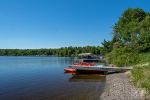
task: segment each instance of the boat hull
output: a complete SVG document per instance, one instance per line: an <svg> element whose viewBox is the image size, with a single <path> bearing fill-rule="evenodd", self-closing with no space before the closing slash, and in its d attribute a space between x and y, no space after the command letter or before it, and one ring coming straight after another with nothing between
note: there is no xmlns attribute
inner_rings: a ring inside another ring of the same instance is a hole
<svg viewBox="0 0 150 100"><path fill-rule="evenodd" d="M94 70L76 70L76 73L83 74L106 74L106 71L102 71Z"/></svg>
<svg viewBox="0 0 150 100"><path fill-rule="evenodd" d="M76 69L74 68L66 68L64 69L65 73L75 73L76 71Z"/></svg>

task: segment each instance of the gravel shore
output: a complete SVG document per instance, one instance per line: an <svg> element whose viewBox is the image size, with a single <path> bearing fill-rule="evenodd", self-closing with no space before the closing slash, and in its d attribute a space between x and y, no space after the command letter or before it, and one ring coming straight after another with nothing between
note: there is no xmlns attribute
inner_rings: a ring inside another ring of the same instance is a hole
<svg viewBox="0 0 150 100"><path fill-rule="evenodd" d="M141 96L141 92L136 88L133 85L130 81L130 78L124 73L113 73L115 74L110 74L106 76L106 83L104 91L101 95L100 98L100 100L145 100L143 96Z"/></svg>

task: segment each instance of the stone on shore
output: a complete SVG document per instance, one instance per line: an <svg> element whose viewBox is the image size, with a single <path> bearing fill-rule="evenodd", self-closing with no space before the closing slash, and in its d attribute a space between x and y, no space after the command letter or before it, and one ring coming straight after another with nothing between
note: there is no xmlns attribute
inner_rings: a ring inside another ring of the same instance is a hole
<svg viewBox="0 0 150 100"><path fill-rule="evenodd" d="M134 86L130 81L129 77L124 73L117 73L113 74L110 74L106 76L106 83L104 91L101 95L100 98L100 100L145 100L145 99L141 94L140 90L139 90L135 87Z"/></svg>

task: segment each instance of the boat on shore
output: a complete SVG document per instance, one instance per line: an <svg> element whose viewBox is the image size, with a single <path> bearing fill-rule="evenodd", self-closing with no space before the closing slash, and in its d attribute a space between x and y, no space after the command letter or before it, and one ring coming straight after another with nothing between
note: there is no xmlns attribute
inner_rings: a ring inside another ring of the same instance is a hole
<svg viewBox="0 0 150 100"><path fill-rule="evenodd" d="M97 66L97 62L99 61L98 56L94 55L93 55L90 53L82 53L84 54L79 54L78 57L79 58L74 60L79 62L78 63L74 63L74 64L69 66L68 68L64 68L65 73L77 73L77 69L78 67L89 68L95 66ZM94 73L98 73L96 72L94 70ZM90 73L89 70L88 73ZM93 71L91 71L92 72L93 74ZM84 72L86 72L85 70ZM99 71L98 72L99 74Z"/></svg>
<svg viewBox="0 0 150 100"><path fill-rule="evenodd" d="M75 73L76 72L76 68L79 67L91 67L96 65L96 63L92 63L84 62L78 62L80 63L76 63L72 65L71 64L68 68L64 68L65 73L69 72L67 73L71 72L69 73Z"/></svg>

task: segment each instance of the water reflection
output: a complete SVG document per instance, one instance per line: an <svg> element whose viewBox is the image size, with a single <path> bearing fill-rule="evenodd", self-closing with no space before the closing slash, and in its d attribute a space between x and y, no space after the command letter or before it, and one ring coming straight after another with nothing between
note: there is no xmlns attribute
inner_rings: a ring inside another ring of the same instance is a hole
<svg viewBox="0 0 150 100"><path fill-rule="evenodd" d="M96 74L71 74L73 75L69 78L69 82L104 82L105 80L105 76L104 75Z"/></svg>

